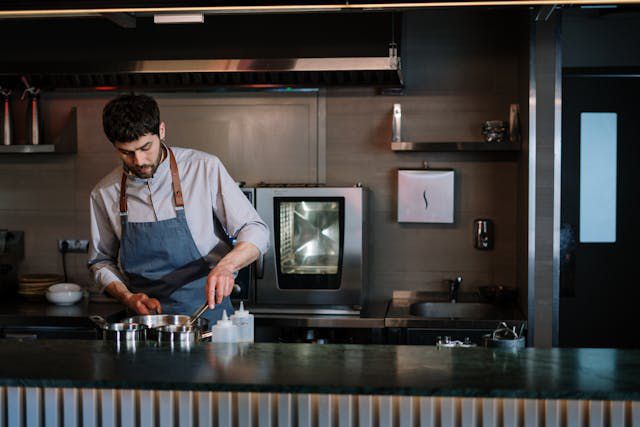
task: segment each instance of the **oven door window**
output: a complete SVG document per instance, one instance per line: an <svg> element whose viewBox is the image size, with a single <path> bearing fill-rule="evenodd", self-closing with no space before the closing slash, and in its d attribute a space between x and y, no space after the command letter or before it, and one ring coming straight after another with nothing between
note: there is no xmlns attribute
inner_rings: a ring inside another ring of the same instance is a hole
<svg viewBox="0 0 640 427"><path fill-rule="evenodd" d="M276 245L275 249L279 289L340 289L344 242L344 232L345 202L343 197L307 197L303 198L275 197L274 201L275 235Z"/></svg>

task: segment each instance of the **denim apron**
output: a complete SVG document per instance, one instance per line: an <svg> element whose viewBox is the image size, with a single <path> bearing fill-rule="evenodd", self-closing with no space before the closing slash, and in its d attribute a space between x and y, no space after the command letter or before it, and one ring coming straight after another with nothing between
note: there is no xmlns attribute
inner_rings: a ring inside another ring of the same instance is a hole
<svg viewBox="0 0 640 427"><path fill-rule="evenodd" d="M162 306L162 313L192 315L205 301L206 280L210 269L209 263L201 256L189 229L186 218L177 164L172 150L166 146L169 157L176 216L170 219L150 222L129 222L126 193L127 175L123 173L120 192L120 214L122 229L120 252L120 263L129 280L128 287L130 291L136 293L141 292L158 299ZM221 318L224 309L230 317L234 310L228 296L220 304L216 304L215 309L206 311L202 316L214 322Z"/></svg>

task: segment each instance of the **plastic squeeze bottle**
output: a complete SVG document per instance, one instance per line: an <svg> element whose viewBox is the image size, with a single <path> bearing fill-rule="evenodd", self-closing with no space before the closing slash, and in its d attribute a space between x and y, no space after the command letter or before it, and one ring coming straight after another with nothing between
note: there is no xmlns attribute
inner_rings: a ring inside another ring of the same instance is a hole
<svg viewBox="0 0 640 427"><path fill-rule="evenodd" d="M216 325L213 326L212 331L213 332L212 339L212 343L233 343L237 342L238 338L238 327L234 325L227 315L226 310L223 310L223 314L222 319L217 321Z"/></svg>
<svg viewBox="0 0 640 427"><path fill-rule="evenodd" d="M254 316L248 312L250 311L244 309L243 303L241 300L239 309L231 317L232 323L238 327L238 342L254 342Z"/></svg>

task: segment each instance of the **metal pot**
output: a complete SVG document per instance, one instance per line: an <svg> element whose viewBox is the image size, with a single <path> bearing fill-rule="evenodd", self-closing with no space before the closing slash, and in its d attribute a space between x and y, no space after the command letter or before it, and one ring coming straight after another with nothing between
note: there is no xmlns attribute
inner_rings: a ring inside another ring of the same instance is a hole
<svg viewBox="0 0 640 427"><path fill-rule="evenodd" d="M515 350L516 349L520 349L525 347L525 337L517 333L514 328L510 329L505 322L501 322L496 330L489 334L483 336L483 343L485 347L509 349Z"/></svg>
<svg viewBox="0 0 640 427"><path fill-rule="evenodd" d="M204 332L198 327L183 325L167 325L156 328L156 341L160 344L169 344L172 348L189 349L194 345L209 338L214 334L210 331Z"/></svg>
<svg viewBox="0 0 640 427"><path fill-rule="evenodd" d="M99 316L90 316L91 320L98 325L100 332L100 338L107 341L131 342L132 341L145 341L147 338L147 333L148 329L146 325L128 322L118 323L109 323Z"/></svg>
<svg viewBox="0 0 640 427"><path fill-rule="evenodd" d="M154 338L157 338L158 328L165 326L174 326L193 327L201 332L209 329L209 321L205 318L201 318L202 314L208 310L208 304L204 303L192 316L182 315L159 314L147 315L139 315L123 319L122 323L133 323L146 325L150 330Z"/></svg>
<svg viewBox="0 0 640 427"><path fill-rule="evenodd" d="M151 329L169 325L175 325L190 326L192 317L185 315L154 314L155 315L138 315L122 319L121 322L126 323L134 323L146 325L147 327ZM195 321L195 326L201 329L208 329L209 323L208 319L204 318L200 318Z"/></svg>

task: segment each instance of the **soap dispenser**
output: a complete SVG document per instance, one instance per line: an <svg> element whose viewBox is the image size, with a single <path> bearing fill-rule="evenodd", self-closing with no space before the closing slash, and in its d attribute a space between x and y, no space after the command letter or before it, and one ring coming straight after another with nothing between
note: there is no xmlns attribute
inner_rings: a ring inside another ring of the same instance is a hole
<svg viewBox="0 0 640 427"><path fill-rule="evenodd" d="M479 250L489 250L493 249L494 243L494 225L492 220L488 219L475 219L474 222L474 247Z"/></svg>
<svg viewBox="0 0 640 427"><path fill-rule="evenodd" d="M239 309L231 317L232 323L238 327L238 342L254 342L254 316L248 312L250 311L244 309L243 303L241 300Z"/></svg>
<svg viewBox="0 0 640 427"><path fill-rule="evenodd" d="M213 326L212 331L212 343L234 343L238 341L238 327L232 323L232 321L228 318L226 310L223 310L223 314L222 319L217 321L216 325Z"/></svg>

